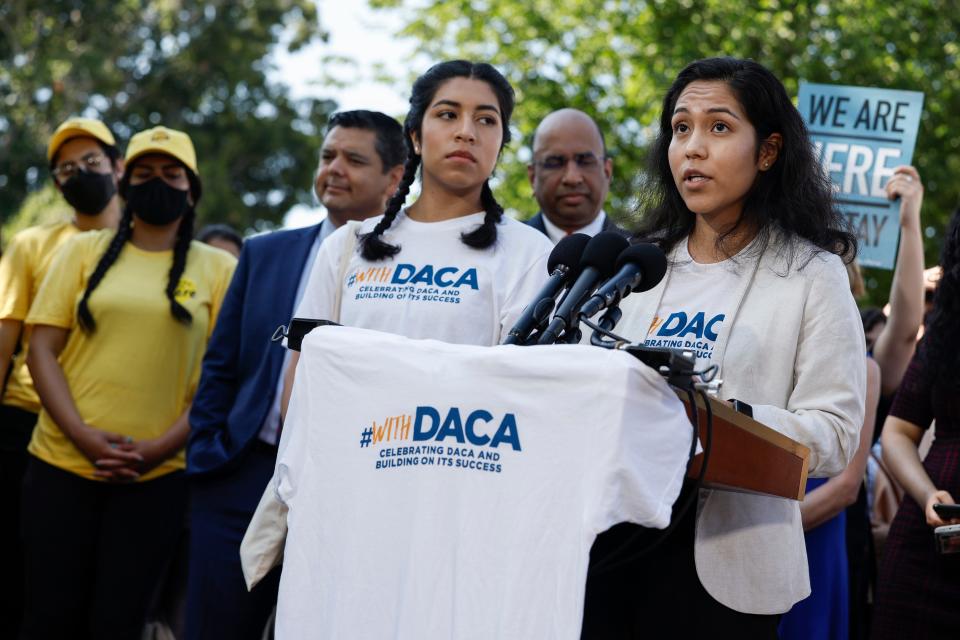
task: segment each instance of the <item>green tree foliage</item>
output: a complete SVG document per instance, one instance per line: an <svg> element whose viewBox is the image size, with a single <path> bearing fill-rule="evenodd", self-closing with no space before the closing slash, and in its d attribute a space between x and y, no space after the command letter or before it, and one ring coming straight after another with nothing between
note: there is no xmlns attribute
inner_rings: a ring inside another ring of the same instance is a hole
<svg viewBox="0 0 960 640"><path fill-rule="evenodd" d="M400 0L372 0L376 8L402 11L406 25L402 34L418 41L420 51L437 60L462 57L493 62L517 88L518 102L514 124L524 143L504 155L498 199L527 216L537 209L525 173L531 135L541 117L561 106L573 106L594 115L605 134L616 167L608 211L628 224L635 215L638 186L651 136L655 133L663 95L678 72L691 60L720 55L752 58L771 68L795 96L799 80L916 90L926 95L915 160L927 189L923 213L923 224L938 232L958 202L960 166L960 71L958 36L960 17L954 0L835 0L819 2L766 0L741 5L723 0L570 0L560 3L549 0L490 0L422 2L414 9L402 9ZM929 241L928 264L936 261L937 242ZM886 275L873 273L870 278L884 280Z"/></svg>
<svg viewBox="0 0 960 640"><path fill-rule="evenodd" d="M44 150L54 127L71 115L99 116L112 128L122 148L135 132L159 124L188 131L196 145L205 193L198 212L203 222L228 222L242 229L276 225L293 204L310 202L309 189L324 125L334 104L320 100L291 100L284 87L267 82L268 54L279 45L295 50L316 38L323 38L313 0L208 0L200 3L177 0L50 0L40 3L29 0L13 0L0 4L0 212L5 219L20 206L27 194L50 180Z"/></svg>

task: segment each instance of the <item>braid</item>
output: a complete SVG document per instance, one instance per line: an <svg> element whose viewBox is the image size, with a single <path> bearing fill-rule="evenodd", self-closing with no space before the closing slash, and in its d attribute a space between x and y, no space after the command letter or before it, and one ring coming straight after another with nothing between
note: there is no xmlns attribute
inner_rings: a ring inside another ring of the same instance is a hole
<svg viewBox="0 0 960 640"><path fill-rule="evenodd" d="M174 248L173 259L166 289L166 295L170 302L171 312L175 319L184 324L191 324L192 316L188 310L176 300L175 293L186 265L187 257L192 239L195 215L195 209L191 206L189 210L183 217L178 228Z"/></svg>
<svg viewBox="0 0 960 640"><path fill-rule="evenodd" d="M497 238L497 230L496 226L502 219L504 211L494 196L487 179L483 185L481 192L481 203L485 211L485 215L483 223L472 231L461 236L461 240L470 247L478 249L486 249L495 243Z"/></svg>
<svg viewBox="0 0 960 640"><path fill-rule="evenodd" d="M77 317L81 329L87 333L93 333L96 329L96 323L88 307L88 302L92 293L100 283L108 270L115 262L131 234L133 213L129 206L125 206L118 228L111 241L88 280L86 288L77 308Z"/></svg>
<svg viewBox="0 0 960 640"><path fill-rule="evenodd" d="M364 258L371 261L378 261L396 255L401 247L384 242L381 238L382 234L390 227L404 204L420 164L420 157L409 148L410 144L408 139L408 157L405 164L403 177L397 189L389 201L382 218L371 232L363 235L361 239L361 253Z"/></svg>

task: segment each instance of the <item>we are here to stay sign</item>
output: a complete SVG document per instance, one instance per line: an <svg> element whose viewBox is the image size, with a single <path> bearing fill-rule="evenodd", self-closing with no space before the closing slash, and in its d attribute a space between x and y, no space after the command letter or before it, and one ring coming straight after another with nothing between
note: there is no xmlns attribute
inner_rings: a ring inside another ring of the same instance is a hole
<svg viewBox="0 0 960 640"><path fill-rule="evenodd" d="M899 200L891 201L886 197L885 186L897 166L911 164L923 105L923 93L917 92L863 87L815 84L800 81L798 107L807 124L817 155L833 183L837 193L837 201L859 239L859 259L860 265L890 269L894 266L899 236Z"/></svg>

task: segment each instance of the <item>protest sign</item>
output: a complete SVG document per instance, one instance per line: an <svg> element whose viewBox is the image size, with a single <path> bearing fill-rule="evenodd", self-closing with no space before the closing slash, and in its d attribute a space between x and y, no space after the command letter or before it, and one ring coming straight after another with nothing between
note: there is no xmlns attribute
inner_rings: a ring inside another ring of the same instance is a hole
<svg viewBox="0 0 960 640"><path fill-rule="evenodd" d="M923 103L923 94L919 92L860 87L816 84L800 81L798 107L807 124L818 158L834 184L839 205L859 239L859 261L864 266L893 269L899 236L899 201L889 201L884 188L897 166L911 164Z"/></svg>

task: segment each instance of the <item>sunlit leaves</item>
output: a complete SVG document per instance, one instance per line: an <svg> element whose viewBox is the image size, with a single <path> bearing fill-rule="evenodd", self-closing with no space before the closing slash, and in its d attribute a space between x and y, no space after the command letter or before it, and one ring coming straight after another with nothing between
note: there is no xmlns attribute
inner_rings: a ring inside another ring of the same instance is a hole
<svg viewBox="0 0 960 640"><path fill-rule="evenodd" d="M775 0L736 4L723 0L588 0L546 1L486 0L482 2L426 1L409 8L399 0L372 0L374 7L400 12L407 24L402 33L418 42L420 50L438 60L461 56L492 62L505 73L517 89L518 101L514 124L526 145L539 119L558 107L573 106L593 114L604 130L616 165L608 211L625 222L633 216L638 177L642 171L651 127L658 119L661 97L677 73L688 61L725 54L756 59L771 68L795 96L799 80L908 89L925 92L926 100L915 160L927 187L923 225L941 229L958 200L960 164L960 70L958 66L960 15L953 0L906 0L894 3L877 0L834 0L818 2ZM536 210L526 178L525 161L530 156L515 143L501 162L498 198L525 217ZM927 242L928 263L934 263L939 244L936 237Z"/></svg>

